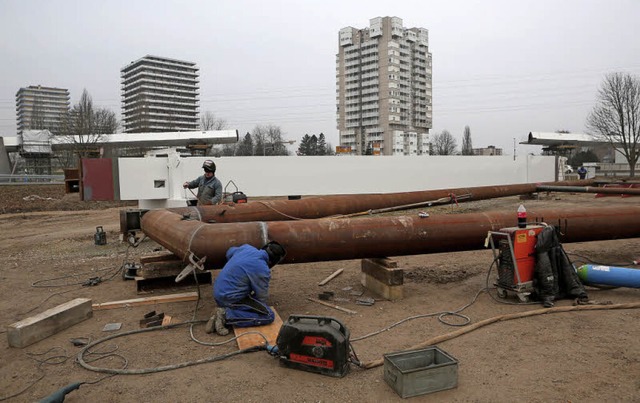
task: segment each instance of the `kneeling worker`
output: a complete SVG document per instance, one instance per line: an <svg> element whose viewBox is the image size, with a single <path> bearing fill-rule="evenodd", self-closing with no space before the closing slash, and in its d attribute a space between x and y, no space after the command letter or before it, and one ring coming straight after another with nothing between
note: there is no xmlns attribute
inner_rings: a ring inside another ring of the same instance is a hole
<svg viewBox="0 0 640 403"><path fill-rule="evenodd" d="M229 329L225 326L249 327L269 324L274 321L275 315L268 305L267 302L271 268L282 261L286 255L286 250L278 243L273 241L268 243L259 249L247 244L237 247L230 247L226 254L227 262L215 280L213 288L213 295L218 307L207 324L205 329L207 333L215 332L220 335L228 335Z"/></svg>

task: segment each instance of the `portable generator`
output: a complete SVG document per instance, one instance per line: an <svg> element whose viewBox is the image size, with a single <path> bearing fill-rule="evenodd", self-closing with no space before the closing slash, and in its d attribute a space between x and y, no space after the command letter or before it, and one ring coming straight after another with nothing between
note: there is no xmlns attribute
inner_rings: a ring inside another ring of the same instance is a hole
<svg viewBox="0 0 640 403"><path fill-rule="evenodd" d="M337 377L344 377L349 372L350 335L348 329L336 318L304 315L291 315L281 328L276 341L281 364L287 367Z"/></svg>
<svg viewBox="0 0 640 403"><path fill-rule="evenodd" d="M534 291L533 285L535 264L536 264L535 248L538 235L544 227L540 225L528 225L524 228L512 227L502 229L496 232L489 232L494 259L497 263L498 278L495 284L499 298L506 298L509 293L514 293L523 302L528 302L530 294Z"/></svg>

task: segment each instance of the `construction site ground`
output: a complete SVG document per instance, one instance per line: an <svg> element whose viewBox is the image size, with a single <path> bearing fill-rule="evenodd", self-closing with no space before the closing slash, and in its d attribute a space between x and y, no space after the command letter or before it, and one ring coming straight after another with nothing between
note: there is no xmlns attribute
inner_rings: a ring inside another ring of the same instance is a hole
<svg viewBox="0 0 640 403"><path fill-rule="evenodd" d="M640 401L640 309L556 313L494 323L437 345L458 361L458 387L418 397L414 401L491 402L563 402ZM81 296L97 303L195 290L191 288L168 288L143 295L137 294L134 282L122 280L118 270L124 262L139 262L140 257L159 252L159 245L147 239L134 249L119 241L119 212L124 203L79 202L77 194L65 195L62 185L6 186L0 188L0 330L15 322ZM490 250L393 257L405 271L404 299L393 302L377 299L373 306L357 305L351 291L360 290L360 260L324 262L276 266L272 274L270 302L284 320L291 314L331 316L343 321L354 338L385 328L410 316L463 309L471 324L500 315L538 309L542 306L500 304L483 291L492 257ZM245 402L373 402L402 400L383 380L383 367L364 370L355 367L342 379L285 368L265 352L254 352L215 362L147 375L116 375L67 394L66 402L240 401ZM5 340L0 347L0 399L27 390L11 400L30 402L38 400L71 383L97 381L106 375L81 368L75 361L79 350L69 340L81 338L96 340L110 334L102 330L107 323L122 323L121 332L137 329L144 314L152 310L172 316L174 322L192 320L196 306L194 301L95 311L93 317L23 349L9 347ZM121 369L125 358L129 369L165 366L229 353L238 350L235 342L214 347L199 345L191 339L188 326L113 339L95 348L92 365ZM409 321L378 335L352 343L361 361L380 359L383 354L402 350L436 336L459 330L434 316ZM575 264L590 261L623 265L640 258L640 238L564 244ZM524 202L525 206L575 208L590 206L637 205L639 197L595 197L591 194L550 193ZM522 201L517 196L427 209L428 214L451 214L492 210L514 211ZM640 302L640 290L628 288L602 289L588 288L589 297L597 302L626 303ZM196 319L207 319L214 307L210 285L203 285ZM333 303L358 312L351 315L307 300L324 291L335 292ZM205 334L203 323L193 326L194 337L204 342L222 342L229 338ZM107 245L94 245L95 227L102 226L107 234ZM340 267L344 272L321 288L318 283ZM78 285L96 275L107 280L95 286ZM462 318L449 316L443 320L459 324ZM556 306L572 306L572 300L560 300ZM416 210L393 214L418 214Z"/></svg>

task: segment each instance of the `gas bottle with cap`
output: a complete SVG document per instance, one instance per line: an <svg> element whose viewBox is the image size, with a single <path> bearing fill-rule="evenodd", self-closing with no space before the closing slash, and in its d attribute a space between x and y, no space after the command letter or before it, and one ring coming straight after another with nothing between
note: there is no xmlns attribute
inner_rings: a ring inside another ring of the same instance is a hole
<svg viewBox="0 0 640 403"><path fill-rule="evenodd" d="M527 224L527 215L526 208L522 204L518 207L517 212L518 224L518 228L526 228Z"/></svg>

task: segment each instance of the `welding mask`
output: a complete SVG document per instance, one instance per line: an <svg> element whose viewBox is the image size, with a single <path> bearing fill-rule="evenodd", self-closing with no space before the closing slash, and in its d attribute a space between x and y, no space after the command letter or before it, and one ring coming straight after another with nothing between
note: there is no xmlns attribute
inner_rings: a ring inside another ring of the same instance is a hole
<svg viewBox="0 0 640 403"><path fill-rule="evenodd" d="M205 160L202 166L205 172L209 172L215 174L216 168L216 167L215 163L211 160Z"/></svg>
<svg viewBox="0 0 640 403"><path fill-rule="evenodd" d="M271 241L261 248L266 251L268 255L269 260L268 264L270 268L276 265L282 261L286 257L286 252L283 246L277 242Z"/></svg>

